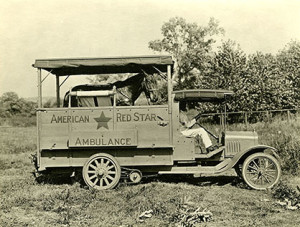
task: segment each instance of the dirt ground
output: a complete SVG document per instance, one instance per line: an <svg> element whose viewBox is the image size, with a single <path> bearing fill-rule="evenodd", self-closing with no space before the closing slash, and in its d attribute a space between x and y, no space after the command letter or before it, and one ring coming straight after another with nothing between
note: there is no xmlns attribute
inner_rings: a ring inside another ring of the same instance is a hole
<svg viewBox="0 0 300 227"><path fill-rule="evenodd" d="M212 218L209 222L201 223L201 226L300 226L300 210L290 211L278 205L269 191L257 191L248 189L232 172L224 176L210 176L199 178L180 176L166 176L146 179L140 185L128 185L122 182L115 190L99 191L89 190L78 182L74 182L68 177L50 177L38 183L32 175L33 165L30 160L30 155L35 152L36 142L36 128L2 128L0 132L0 187L1 191L0 202L0 226L178 226L183 212L188 210L193 211L198 208L202 211L206 209L212 213ZM300 185L300 177L283 176L291 185ZM139 214L152 209L152 217L139 219Z"/></svg>

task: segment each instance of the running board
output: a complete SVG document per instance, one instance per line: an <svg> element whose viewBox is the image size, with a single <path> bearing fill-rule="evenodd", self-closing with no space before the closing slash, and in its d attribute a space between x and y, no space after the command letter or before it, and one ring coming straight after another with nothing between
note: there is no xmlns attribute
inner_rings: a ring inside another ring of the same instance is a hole
<svg viewBox="0 0 300 227"><path fill-rule="evenodd" d="M231 159L227 159L215 166L200 166L202 165L194 166L184 166L180 167L176 166L175 167L171 167L171 169L166 171L159 171L158 174L213 174L220 173L227 170L227 168L226 168L231 161Z"/></svg>

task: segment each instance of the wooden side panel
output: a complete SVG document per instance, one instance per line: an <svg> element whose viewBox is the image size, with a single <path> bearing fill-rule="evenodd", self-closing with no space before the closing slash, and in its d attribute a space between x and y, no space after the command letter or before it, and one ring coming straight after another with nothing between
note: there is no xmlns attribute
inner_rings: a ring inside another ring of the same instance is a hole
<svg viewBox="0 0 300 227"><path fill-rule="evenodd" d="M175 132L179 132L180 126L181 126L179 120L179 104L180 103L176 102L172 104L172 113L173 133L174 141L177 139L175 138L179 135Z"/></svg>
<svg viewBox="0 0 300 227"><path fill-rule="evenodd" d="M103 107L101 108L93 108L89 109L81 108L74 108L70 109L70 115L72 119L76 119L77 116L82 116L80 117L84 120L80 121L73 121L75 120L70 121L70 132L79 132L83 133L88 132L105 132L111 130L113 130L114 126L114 112L112 107Z"/></svg>
<svg viewBox="0 0 300 227"><path fill-rule="evenodd" d="M195 160L195 142L194 138L188 138L182 135L178 135L176 139L175 141L174 139L174 146L173 159L174 161L187 160Z"/></svg>
<svg viewBox="0 0 300 227"><path fill-rule="evenodd" d="M81 109L75 109L71 110L72 120L74 116L80 116L89 117L88 121L81 124L72 121L70 124L70 132L90 133L94 132L106 136L111 136L114 134L107 134L108 131L124 131L128 130L137 132L137 141L135 145L141 148L150 147L170 147L169 140L169 129L168 110L167 106L132 106L128 107L116 107L115 109L112 107L105 108Z"/></svg>
<svg viewBox="0 0 300 227"><path fill-rule="evenodd" d="M131 146L137 146L137 135L136 130L129 130L117 131L109 130L111 131L101 132L87 132L83 133L79 132L71 132L70 134L69 147L111 147L118 146L116 147Z"/></svg>
<svg viewBox="0 0 300 227"><path fill-rule="evenodd" d="M89 132L99 133L108 131L109 128L113 129L113 112L112 108L96 109L72 109L62 108L60 109L48 109L44 111L40 112L41 134L40 138L41 144L41 149L69 149L69 139L73 132L82 134L83 136Z"/></svg>
<svg viewBox="0 0 300 227"><path fill-rule="evenodd" d="M43 111L39 113L40 115L39 121L40 125L40 149L67 149L68 147L68 125L67 121L69 114L68 115L68 110L64 109L65 110L51 110Z"/></svg>
<svg viewBox="0 0 300 227"><path fill-rule="evenodd" d="M170 124L168 116L168 106L138 106L136 107L118 107L92 108L88 109L84 108L73 108L49 109L42 111L40 120L41 126L41 149L68 149L68 147L75 147L76 142L75 137L80 135L82 139L97 138L102 137L107 140L112 139L118 139L122 141L130 138L132 146L137 146L141 148L152 147L150 148L172 147L169 138L169 132ZM125 146L130 146L127 142Z"/></svg>
<svg viewBox="0 0 300 227"><path fill-rule="evenodd" d="M136 129L138 133L138 147L142 148L149 147L155 148L156 147L173 147L169 142L169 131L170 123L168 117L168 106L154 106L146 107L130 107L126 108L122 107L116 109L116 130L132 129Z"/></svg>
<svg viewBox="0 0 300 227"><path fill-rule="evenodd" d="M195 160L195 139L193 138L187 138L181 134L180 129L181 126L179 122L179 104L180 103L176 102L172 105L173 110L172 110L173 130L173 140L174 146L173 159L174 161L191 160Z"/></svg>
<svg viewBox="0 0 300 227"><path fill-rule="evenodd" d="M121 166L160 166L173 165L172 153L172 149L134 149L111 149L109 150L101 148L101 150L97 149L81 150L62 150L42 151L41 158L41 162L42 164L41 169L52 167L82 167L89 157L97 153L105 153L113 155L117 160Z"/></svg>
<svg viewBox="0 0 300 227"><path fill-rule="evenodd" d="M125 166L162 165L173 165L173 147L169 139L169 131L170 125L167 106L141 106L133 107L122 107L88 108L73 108L45 109L40 112L41 137L40 137L42 154L41 157L40 170L50 167L75 166L82 166L89 156L95 153L105 152L110 153L119 159L121 165Z"/></svg>

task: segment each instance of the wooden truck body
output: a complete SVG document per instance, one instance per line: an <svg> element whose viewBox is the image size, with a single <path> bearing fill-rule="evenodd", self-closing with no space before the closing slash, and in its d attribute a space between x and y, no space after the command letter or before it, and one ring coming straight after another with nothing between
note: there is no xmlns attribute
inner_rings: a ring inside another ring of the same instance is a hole
<svg viewBox="0 0 300 227"><path fill-rule="evenodd" d="M49 59L37 60L33 66L38 69L38 83L39 107L37 111L37 156L36 167L38 172L63 168L82 168L84 179L88 186L98 189L108 189L117 185L121 176L122 171L127 173L131 181L139 182L143 174L147 173L170 174L192 174L196 176L206 173L222 173L234 167L237 171L252 188L263 189L271 187L277 183L281 172L276 153L276 149L265 145L259 145L257 133L253 132L224 132L219 139L220 147L209 153L203 152L196 143L194 138L187 138L181 134L181 126L179 122L179 104L182 100L187 101L220 101L233 94L232 92L223 90L201 90L173 91L172 84L172 74L173 62L171 56L145 56L139 57L68 59ZM106 74L121 73L139 73L141 72L166 74L168 86L168 103L163 105L127 106L117 106L117 88L95 91L70 91L68 97L68 105L64 107L60 104L60 77L74 75ZM42 108L42 69L56 75L57 108ZM81 106L72 106L71 97L76 97ZM93 105L94 101L98 105Z"/></svg>

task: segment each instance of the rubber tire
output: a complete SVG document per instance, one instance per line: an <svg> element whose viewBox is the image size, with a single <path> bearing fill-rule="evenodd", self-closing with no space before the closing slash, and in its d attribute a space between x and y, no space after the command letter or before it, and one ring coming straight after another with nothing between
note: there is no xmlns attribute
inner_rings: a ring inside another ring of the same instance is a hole
<svg viewBox="0 0 300 227"><path fill-rule="evenodd" d="M85 163L82 170L82 175L85 182L88 187L92 188L99 190L102 190L111 189L117 186L120 180L121 176L121 168L118 162L112 155L104 153L99 153L92 155ZM90 162L91 163L95 160L102 157L108 159L110 159L110 162L115 166L116 172L116 176L113 184L112 184L108 187L102 188L91 185L89 179L87 179L88 173L87 173Z"/></svg>
<svg viewBox="0 0 300 227"><path fill-rule="evenodd" d="M252 188L258 190L265 190L271 188L275 185L277 184L280 179L281 175L281 168L278 160L273 156L272 155L260 152L259 153L255 153L246 158L246 159L243 164L242 170L242 174L243 178L247 185L248 185ZM258 158L256 157L264 157L269 159L274 163L276 167L278 172L276 180L270 185L266 187L258 187L250 183L246 176L246 171L249 164L254 158Z"/></svg>

